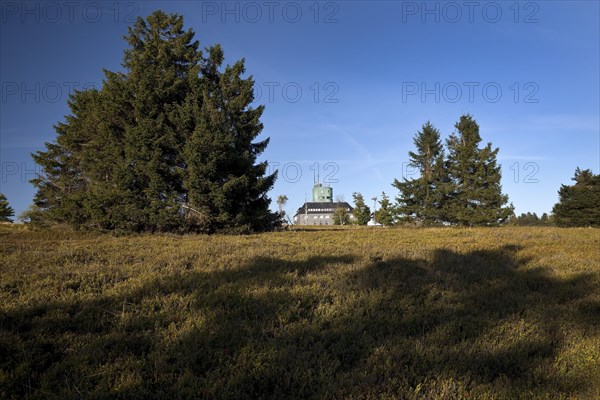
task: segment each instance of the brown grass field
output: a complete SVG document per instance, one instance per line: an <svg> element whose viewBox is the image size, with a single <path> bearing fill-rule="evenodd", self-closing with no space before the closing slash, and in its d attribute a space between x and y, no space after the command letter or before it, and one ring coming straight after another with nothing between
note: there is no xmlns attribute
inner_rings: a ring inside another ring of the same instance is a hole
<svg viewBox="0 0 600 400"><path fill-rule="evenodd" d="M547 228L312 229L243 236L187 236L149 235L121 237L58 231L31 231L21 226L0 226L0 399L89 399L265 398L406 399L591 399L600 398L600 230Z"/></svg>

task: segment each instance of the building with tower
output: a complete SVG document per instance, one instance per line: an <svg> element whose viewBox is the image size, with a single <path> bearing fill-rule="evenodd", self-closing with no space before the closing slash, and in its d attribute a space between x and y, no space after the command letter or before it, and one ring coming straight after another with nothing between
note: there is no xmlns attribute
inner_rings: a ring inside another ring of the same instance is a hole
<svg viewBox="0 0 600 400"><path fill-rule="evenodd" d="M297 211L293 219L295 225L334 225L334 219L333 217L336 210L340 208L345 209L349 216L351 221L354 219L353 212L353 208L348 202L333 202L333 188L316 183L312 190L312 202L305 202Z"/></svg>

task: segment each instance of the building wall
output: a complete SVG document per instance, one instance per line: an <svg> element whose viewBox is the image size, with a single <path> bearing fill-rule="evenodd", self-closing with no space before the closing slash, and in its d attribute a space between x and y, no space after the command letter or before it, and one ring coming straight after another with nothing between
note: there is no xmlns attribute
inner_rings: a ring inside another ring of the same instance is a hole
<svg viewBox="0 0 600 400"><path fill-rule="evenodd" d="M353 209L352 206L346 202L307 202L299 208L294 216L293 223L297 225L334 225L333 217L337 208L341 207L346 209L351 220L355 219L352 213ZM319 189L317 186L315 189Z"/></svg>
<svg viewBox="0 0 600 400"><path fill-rule="evenodd" d="M307 214L300 214L295 216L294 224L299 225L334 225L333 213L329 214L311 214L310 212ZM354 219L354 216L351 214L349 214L351 221ZM305 223L305 216L309 217L308 218Z"/></svg>

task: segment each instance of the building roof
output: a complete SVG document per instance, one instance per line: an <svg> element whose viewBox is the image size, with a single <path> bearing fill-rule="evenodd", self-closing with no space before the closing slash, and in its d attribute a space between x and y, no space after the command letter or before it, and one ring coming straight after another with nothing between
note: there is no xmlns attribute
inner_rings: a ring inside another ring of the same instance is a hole
<svg viewBox="0 0 600 400"><path fill-rule="evenodd" d="M353 212L353 207L349 203L345 202L306 202L298 209L295 215L301 215L306 213L311 214L329 214L334 213L337 208L343 208L348 209L350 213Z"/></svg>

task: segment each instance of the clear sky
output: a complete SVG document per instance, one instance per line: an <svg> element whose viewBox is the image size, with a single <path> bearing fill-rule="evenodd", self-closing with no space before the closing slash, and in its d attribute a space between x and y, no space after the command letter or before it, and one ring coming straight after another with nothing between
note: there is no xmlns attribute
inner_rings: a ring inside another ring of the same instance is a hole
<svg viewBox="0 0 600 400"><path fill-rule="evenodd" d="M447 138L462 113L471 113L479 123L483 141L499 147L503 189L518 212L550 212L561 183L570 183L576 166L600 171L600 9L598 1L431 1L233 2L211 1L98 1L46 2L2 0L0 24L1 92L0 150L1 164L0 188L18 214L28 207L36 190L28 182L39 170L28 155L56 137L53 126L69 113L66 101L71 90L102 85L103 68L120 71L127 27L138 16L144 17L156 9L181 13L203 47L218 43L223 46L228 64L245 57L247 70L256 79L257 104L265 104L263 137L271 137L271 143L263 155L280 174L270 197L285 193L289 199L286 209L292 215L310 194L318 168L320 180L333 186L335 195L351 201L353 192L361 192L368 200L384 191L391 197L398 195L391 181L411 173L404 168L415 132L429 119Z"/></svg>

